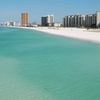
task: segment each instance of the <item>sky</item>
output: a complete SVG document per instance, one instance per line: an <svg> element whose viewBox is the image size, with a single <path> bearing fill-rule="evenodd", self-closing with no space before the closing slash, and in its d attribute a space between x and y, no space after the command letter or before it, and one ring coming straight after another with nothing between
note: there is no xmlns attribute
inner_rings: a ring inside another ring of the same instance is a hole
<svg viewBox="0 0 100 100"><path fill-rule="evenodd" d="M96 11L100 11L100 0L0 0L0 22L9 21L20 21L20 17L22 12L26 12L26 10L29 14L30 22L36 22L40 23L41 17L42 16L50 14L53 14L55 17L55 21L57 22L61 22L63 17L66 15L70 15L74 14L79 13L83 15L86 14L95 13Z"/></svg>

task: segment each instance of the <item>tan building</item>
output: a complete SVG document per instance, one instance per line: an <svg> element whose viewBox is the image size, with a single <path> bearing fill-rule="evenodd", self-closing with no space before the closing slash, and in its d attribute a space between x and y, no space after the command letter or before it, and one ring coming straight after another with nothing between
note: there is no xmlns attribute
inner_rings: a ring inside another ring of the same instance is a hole
<svg viewBox="0 0 100 100"><path fill-rule="evenodd" d="M28 24L28 18L29 16L27 12L25 12L21 14L21 26L25 27L28 26L29 22Z"/></svg>

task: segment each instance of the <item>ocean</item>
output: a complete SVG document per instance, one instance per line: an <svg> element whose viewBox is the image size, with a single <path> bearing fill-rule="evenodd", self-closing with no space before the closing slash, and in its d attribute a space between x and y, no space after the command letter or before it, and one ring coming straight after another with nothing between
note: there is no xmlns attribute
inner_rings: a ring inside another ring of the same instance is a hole
<svg viewBox="0 0 100 100"><path fill-rule="evenodd" d="M21 29L15 28L10 28L0 27L0 100L100 100L100 45L90 42L74 39L57 36L53 36L48 34L32 30Z"/></svg>

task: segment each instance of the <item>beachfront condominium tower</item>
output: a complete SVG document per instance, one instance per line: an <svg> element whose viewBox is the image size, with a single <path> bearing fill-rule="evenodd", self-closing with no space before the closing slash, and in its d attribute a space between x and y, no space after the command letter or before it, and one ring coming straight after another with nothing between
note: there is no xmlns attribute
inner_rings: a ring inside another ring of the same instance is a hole
<svg viewBox="0 0 100 100"><path fill-rule="evenodd" d="M89 14L85 16L85 25L87 28L92 27L93 28L94 27L95 29L96 25L96 14Z"/></svg>
<svg viewBox="0 0 100 100"><path fill-rule="evenodd" d="M96 12L96 27L99 28L100 28L100 12Z"/></svg>
<svg viewBox="0 0 100 100"><path fill-rule="evenodd" d="M73 15L65 16L63 19L63 26L66 27L83 27L84 26L85 16L79 15L81 14L75 14L77 15Z"/></svg>
<svg viewBox="0 0 100 100"><path fill-rule="evenodd" d="M91 28L91 27L94 28L100 28L100 12L97 12L93 14L89 14L85 16L85 26Z"/></svg>
<svg viewBox="0 0 100 100"><path fill-rule="evenodd" d="M97 12L93 14L88 14L84 16L80 15L75 15L65 16L63 19L63 26L66 27L80 27L93 28L100 28L100 12Z"/></svg>
<svg viewBox="0 0 100 100"><path fill-rule="evenodd" d="M29 22L28 24L28 18L29 16L27 12L25 12L21 14L21 26L25 27L28 26Z"/></svg>
<svg viewBox="0 0 100 100"><path fill-rule="evenodd" d="M41 25L44 26L53 26L54 24L54 16L52 15L47 15L49 16L45 16L41 17Z"/></svg>

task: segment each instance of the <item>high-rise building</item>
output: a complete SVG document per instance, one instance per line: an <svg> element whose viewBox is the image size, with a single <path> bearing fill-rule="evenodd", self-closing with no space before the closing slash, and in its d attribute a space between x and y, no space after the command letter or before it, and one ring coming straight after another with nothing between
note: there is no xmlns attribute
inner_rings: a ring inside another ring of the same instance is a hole
<svg viewBox="0 0 100 100"><path fill-rule="evenodd" d="M45 16L41 17L41 25L44 26L53 26L54 24L54 16L52 15L47 15L49 16Z"/></svg>
<svg viewBox="0 0 100 100"><path fill-rule="evenodd" d="M99 28L100 28L100 12L96 12L96 27Z"/></svg>
<svg viewBox="0 0 100 100"><path fill-rule="evenodd" d="M41 17L41 25L44 26L48 26L48 21L47 16L43 16L45 17Z"/></svg>
<svg viewBox="0 0 100 100"><path fill-rule="evenodd" d="M48 15L47 19L48 17L48 26L53 26L54 24L54 16L52 15Z"/></svg>
<svg viewBox="0 0 100 100"><path fill-rule="evenodd" d="M84 25L84 23L85 17L81 15L78 14L76 15L65 16L63 19L63 26L66 27L83 27Z"/></svg>
<svg viewBox="0 0 100 100"><path fill-rule="evenodd" d="M66 27L81 27L94 28L100 28L100 12L96 12L95 14L89 14L84 16L77 14L79 15L75 15L65 16L63 19L63 26Z"/></svg>
<svg viewBox="0 0 100 100"><path fill-rule="evenodd" d="M85 16L85 26L88 27L96 28L100 28L100 12L96 12L95 14L89 14Z"/></svg>
<svg viewBox="0 0 100 100"><path fill-rule="evenodd" d="M27 12L25 12L21 14L21 26L25 27L28 26L29 22L28 23L28 18L29 16Z"/></svg>
<svg viewBox="0 0 100 100"><path fill-rule="evenodd" d="M89 27L96 28L96 14L89 14L85 16L85 27Z"/></svg>

